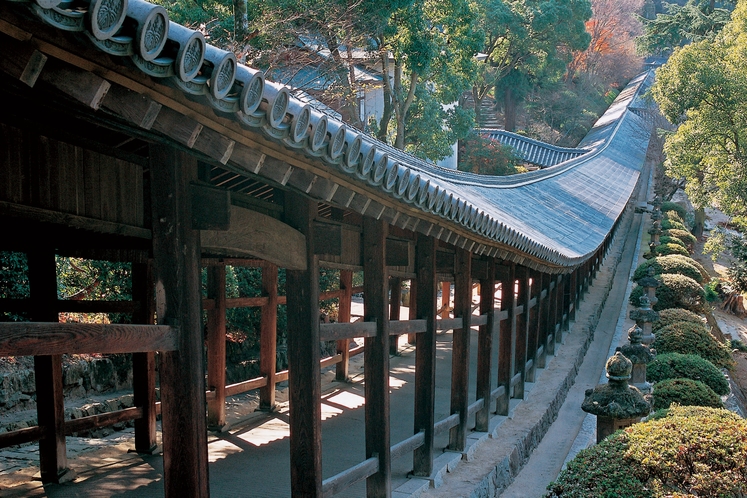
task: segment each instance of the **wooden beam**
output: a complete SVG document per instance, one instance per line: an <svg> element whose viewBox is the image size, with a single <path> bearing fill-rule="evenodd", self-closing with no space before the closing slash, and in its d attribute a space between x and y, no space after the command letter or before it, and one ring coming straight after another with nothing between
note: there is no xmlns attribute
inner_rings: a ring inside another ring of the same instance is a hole
<svg viewBox="0 0 747 498"><path fill-rule="evenodd" d="M318 258L314 253L314 222L318 209L317 203L289 191L285 197L285 210L286 222L306 238L303 253L305 269L286 270L289 382L291 489L292 496L316 498L322 496L321 398L319 310L319 283Z"/></svg>
<svg viewBox="0 0 747 498"><path fill-rule="evenodd" d="M418 233L415 246L417 275L415 301L411 301L411 310L415 310L415 318L426 321L426 331L415 336L416 349L415 370L414 433L424 432L424 444L413 452L413 474L417 476L430 476L433 470L434 428L435 393L436 335L437 292L438 288L436 276L436 239Z"/></svg>
<svg viewBox="0 0 747 498"><path fill-rule="evenodd" d="M92 430L116 424L121 422L140 419L143 415L143 410L139 407L132 407L121 410L83 417L65 422L65 431L66 435L70 436L76 433Z"/></svg>
<svg viewBox="0 0 747 498"><path fill-rule="evenodd" d="M477 399L484 399L483 407L476 413L475 424L475 430L481 432L487 432L490 418L492 383L492 360L494 353L494 345L497 333L497 327L498 323L495 319L495 295L496 291L495 280L495 260L491 258L485 261L486 265L484 278L480 280L480 314L487 316L487 322L480 326L478 334L477 370L476 379Z"/></svg>
<svg viewBox="0 0 747 498"><path fill-rule="evenodd" d="M465 249L457 249L456 253L454 274L455 280L454 317L462 319L462 326L454 330L452 336L452 370L451 393L451 414L459 413L460 417L459 424L450 430L449 449L456 451L465 451L466 444L469 398L470 335L471 335L470 321L472 314L472 289L471 268L472 256L470 252Z"/></svg>
<svg viewBox="0 0 747 498"><path fill-rule="evenodd" d="M387 238L386 244L387 260L386 262L387 266L410 266L410 241L390 238Z"/></svg>
<svg viewBox="0 0 747 498"><path fill-rule="evenodd" d="M200 184L192 184L191 188L192 200L192 228L195 230L211 230L222 231L229 230L231 226L231 196L229 191L224 189Z"/></svg>
<svg viewBox="0 0 747 498"><path fill-rule="evenodd" d="M108 81L90 72L52 58L47 63L40 76L40 80L94 110L98 110L111 85Z"/></svg>
<svg viewBox="0 0 747 498"><path fill-rule="evenodd" d="M386 241L388 225L384 222L364 216L363 224L364 284L364 321L377 323L377 336L365 338L364 368L366 377L365 388L365 425L366 459L378 456L379 462L378 472L367 479L367 494L369 498L391 496L390 422L389 359L388 271L386 265Z"/></svg>
<svg viewBox="0 0 747 498"><path fill-rule="evenodd" d="M152 129L176 141L176 142L189 148L193 147L203 129L203 125L167 107L163 107L153 123Z"/></svg>
<svg viewBox="0 0 747 498"><path fill-rule="evenodd" d="M260 373L268 379L267 384L260 389L260 410L267 411L272 411L276 409L275 394L275 378L277 358L277 318L278 296L278 266L271 264L262 267L262 294L267 297L267 303L261 308L260 337Z"/></svg>
<svg viewBox="0 0 747 498"><path fill-rule="evenodd" d="M196 139L193 146L194 149L200 152L224 165L228 162L232 155L236 142L213 130L204 126Z"/></svg>
<svg viewBox="0 0 747 498"><path fill-rule="evenodd" d="M358 321L350 323L324 323L320 324L320 341L326 341L348 339L352 339L358 337L375 337L377 333L377 327L371 322Z"/></svg>
<svg viewBox="0 0 747 498"><path fill-rule="evenodd" d="M143 95L116 84L113 84L107 93L102 103L102 107L110 111L129 122L143 129L147 130L151 129L163 106L144 95Z"/></svg>
<svg viewBox="0 0 747 498"><path fill-rule="evenodd" d="M342 253L342 227L338 224L330 223L320 220L315 220L314 226L315 234L315 241L316 247L314 248L315 254L319 255L340 256Z"/></svg>
<svg viewBox="0 0 747 498"><path fill-rule="evenodd" d="M0 71L4 72L13 78L22 82L30 87L34 86L47 60L47 56L38 51L30 44L19 42L3 35L0 38L0 50L2 53L2 58L0 58Z"/></svg>
<svg viewBox="0 0 747 498"><path fill-rule="evenodd" d="M197 161L189 155L165 145L150 145L150 170L154 268L157 285L157 311L159 324L178 325L177 351L162 354L160 368L163 437L165 497L172 498L184 496L201 497L209 496L205 403L205 368L203 356L203 336L200 307L200 255L199 232L191 229L191 197L189 187L197 174Z"/></svg>
<svg viewBox="0 0 747 498"><path fill-rule="evenodd" d="M207 389L214 392L214 397L207 402L207 425L210 430L221 432L227 428L225 403L226 365L226 266L212 266L207 269L207 295L214 300L215 307L207 312Z"/></svg>
<svg viewBox="0 0 747 498"><path fill-rule="evenodd" d="M231 211L231 228L227 231L203 230L201 234L202 248L204 252L237 257L241 256L256 257L266 260L281 267L291 270L301 270L306 269L307 262L305 256L307 239L302 233L291 226L274 218L254 211L232 206Z"/></svg>

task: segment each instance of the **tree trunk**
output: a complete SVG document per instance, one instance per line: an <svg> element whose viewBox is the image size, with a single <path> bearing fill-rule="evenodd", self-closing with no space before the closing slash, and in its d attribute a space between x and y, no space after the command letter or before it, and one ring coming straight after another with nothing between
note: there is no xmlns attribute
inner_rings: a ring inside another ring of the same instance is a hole
<svg viewBox="0 0 747 498"><path fill-rule="evenodd" d="M234 20L235 39L239 47L243 48L245 44L248 33L248 27L247 0L233 0Z"/></svg>
<svg viewBox="0 0 747 498"><path fill-rule="evenodd" d="M381 119L380 119L377 137L381 142L386 142L388 128L393 112L393 93L391 87L389 63L387 49L381 50L384 85L383 87L384 101L384 105ZM382 47L384 46L382 42Z"/></svg>
<svg viewBox="0 0 747 498"><path fill-rule="evenodd" d="M474 105L475 118L476 128L483 128L482 112L482 99L479 90L477 86L473 86L472 92Z"/></svg>
<svg viewBox="0 0 747 498"><path fill-rule="evenodd" d="M505 122L504 126L505 130L511 132L515 131L516 127L516 102L511 88L506 88L504 94L504 116Z"/></svg>
<svg viewBox="0 0 747 498"><path fill-rule="evenodd" d="M705 211L703 207L695 209L695 224L693 230L693 235L697 238L701 238L703 235L705 220Z"/></svg>

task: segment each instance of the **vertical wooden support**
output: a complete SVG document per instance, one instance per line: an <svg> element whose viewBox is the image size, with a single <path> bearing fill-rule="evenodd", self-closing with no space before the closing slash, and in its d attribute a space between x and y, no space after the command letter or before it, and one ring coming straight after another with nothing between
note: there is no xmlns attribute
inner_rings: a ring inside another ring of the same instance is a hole
<svg viewBox="0 0 747 498"><path fill-rule="evenodd" d="M207 268L207 298L214 300L215 305L212 309L207 311L207 376L208 388L215 393L214 397L207 402L208 414L208 429L220 432L227 429L225 400L226 370L226 269L224 265L212 265Z"/></svg>
<svg viewBox="0 0 747 498"><path fill-rule="evenodd" d="M415 391L414 414L414 433L425 432L424 444L415 450L413 456L413 474L417 476L430 476L433 469L435 387L437 297L438 286L436 276L436 255L437 239L418 233L416 244L416 266L417 276L414 287L417 291L411 298L411 308L416 313L414 318L426 320L426 332L416 334Z"/></svg>
<svg viewBox="0 0 747 498"><path fill-rule="evenodd" d="M548 355L554 355L557 332L557 287L557 278L552 275L548 275L546 280L548 289L548 309L546 329L548 334L546 342L546 347Z"/></svg>
<svg viewBox="0 0 747 498"><path fill-rule="evenodd" d="M339 306L338 319L340 323L349 323L351 318L352 288L352 284L353 272L349 270L340 270L340 289L342 292L339 299ZM341 355L341 360L336 366L336 380L344 382L348 381L349 377L349 361L350 355L349 351L350 341L349 339L338 340L336 345L337 353Z"/></svg>
<svg viewBox="0 0 747 498"><path fill-rule="evenodd" d="M319 322L319 272L318 257L314 253L314 230L313 223L318 211L317 203L289 191L285 197L285 210L286 222L306 236L306 252L307 270L286 270L288 336L290 435L291 489L293 497L322 497L321 394Z"/></svg>
<svg viewBox="0 0 747 498"><path fill-rule="evenodd" d="M543 297L543 290L548 287L549 279L545 273L539 272L535 272L535 281L537 289L537 318L538 340L538 348L542 345L542 352L536 356L536 364L537 368L546 368L548 330L547 326L548 322L548 313L549 292Z"/></svg>
<svg viewBox="0 0 747 498"><path fill-rule="evenodd" d="M568 318L569 322L571 321L575 321L577 307L578 307L580 297L579 290L579 280L580 268L576 268L571 274L569 280L569 309Z"/></svg>
<svg viewBox="0 0 747 498"><path fill-rule="evenodd" d="M165 494L166 498L187 496L196 497L209 496L205 403L205 366L203 356L203 333L201 324L200 247L199 231L193 230L190 183L197 175L197 161L182 151L163 145L150 145L150 171L154 268L156 280L158 323L178 327L178 351L162 353L160 375L161 387Z"/></svg>
<svg viewBox="0 0 747 498"><path fill-rule="evenodd" d="M520 379L514 389L513 397L519 399L524 399L526 372L526 365L528 353L529 309L530 292L529 277L529 268L517 265L516 270L516 277L518 286L517 305L522 307L522 314L515 313L516 323L516 328L515 351L514 355L515 361L515 367L512 374L520 374Z"/></svg>
<svg viewBox="0 0 747 498"><path fill-rule="evenodd" d="M409 310L408 319L412 320L417 319L417 294L418 290L417 283L417 279L410 279L410 291ZM415 345L416 343L416 334L411 332L408 336L408 344Z"/></svg>
<svg viewBox="0 0 747 498"><path fill-rule="evenodd" d="M379 469L377 473L367 478L367 497L391 497L390 419L389 376L389 328L388 305L388 274L385 249L388 226L385 222L364 216L363 223L364 295L364 320L377 323L377 332L375 336L365 338L364 368L365 372L365 424L366 458L377 456L379 460Z"/></svg>
<svg viewBox="0 0 747 498"><path fill-rule="evenodd" d="M572 295L573 281L572 283L573 273L569 274L565 274L563 278L563 287L562 285L563 293L563 314L565 317L563 321L563 330L567 332L570 330L570 324L572 312L573 297Z"/></svg>
<svg viewBox="0 0 747 498"><path fill-rule="evenodd" d="M147 353L133 353L133 385L134 405L143 409L143 417L134 421L135 431L135 452L143 454L153 454L157 449L156 428L156 388L155 353L149 352ZM133 315L133 323L150 324L155 324L155 290L151 263L132 263L132 286L133 300L140 303L139 311Z"/></svg>
<svg viewBox="0 0 747 498"><path fill-rule="evenodd" d="M390 313L389 317L391 321L396 321L400 320L402 289L402 279L398 277L392 277L389 282L390 296L390 307L389 309ZM398 355L399 336L390 336L390 355Z"/></svg>
<svg viewBox="0 0 747 498"><path fill-rule="evenodd" d="M515 265L511 263L496 267L497 275L501 285L501 312L507 312L507 317L500 321L498 364L498 386L504 386L504 395L496 399L496 413L500 415L508 415L509 411L510 387L510 381L513 374L513 343L515 335L515 314L516 302L514 290L515 274Z"/></svg>
<svg viewBox="0 0 747 498"><path fill-rule="evenodd" d="M276 409L275 394L275 378L277 359L277 320L278 298L278 266L268 262L262 266L262 295L268 298L267 303L261 307L260 338L260 373L267 378L267 384L260 388L260 411L272 411Z"/></svg>
<svg viewBox="0 0 747 498"><path fill-rule="evenodd" d="M555 335L555 343L562 343L565 321L564 317L566 310L564 306L565 300L565 285L567 281L567 277L563 275L558 275L556 281L556 296L557 302L556 313L557 311L556 320L557 325Z"/></svg>
<svg viewBox="0 0 747 498"><path fill-rule="evenodd" d="M70 481L75 477L75 473L67 467L66 444L64 426L64 405L62 359L61 355L34 357L34 362L36 385L38 425L45 430L45 435L39 442L39 456L42 483L60 483ZM30 297L34 304L31 320L45 322L58 322L58 314L56 310L57 288L55 255L52 249L40 248L28 252L28 266L30 290Z"/></svg>
<svg viewBox="0 0 747 498"><path fill-rule="evenodd" d="M456 249L454 274L455 278L455 290L454 317L462 319L462 327L453 330L452 343L452 371L451 394L451 414L460 413L459 424L450 430L449 449L456 451L464 451L466 444L469 399L469 361L471 329L470 325L472 312L471 307L472 302L471 253L464 249Z"/></svg>
<svg viewBox="0 0 747 498"><path fill-rule="evenodd" d="M441 285L442 294L441 301L441 319L448 319L450 316L450 304L451 286L451 282L442 282Z"/></svg>
<svg viewBox="0 0 747 498"><path fill-rule="evenodd" d="M538 277L539 273L535 271L528 270L528 278L529 288L527 293L528 295L527 301L534 300L534 305L529 304L530 308L527 317L527 361L532 360L532 366L526 370L525 378L527 382L534 382L537 365L538 349L540 332L539 329L539 310L540 300L538 291L539 287Z"/></svg>
<svg viewBox="0 0 747 498"><path fill-rule="evenodd" d="M495 260L491 257L487 263L487 274L480 281L480 315L487 315L487 324L479 326L478 339L476 386L477 391L476 398L485 400L483 406L476 414L475 423L475 431L487 433L490 417L492 382L492 361L494 350L494 340L497 330L495 316Z"/></svg>

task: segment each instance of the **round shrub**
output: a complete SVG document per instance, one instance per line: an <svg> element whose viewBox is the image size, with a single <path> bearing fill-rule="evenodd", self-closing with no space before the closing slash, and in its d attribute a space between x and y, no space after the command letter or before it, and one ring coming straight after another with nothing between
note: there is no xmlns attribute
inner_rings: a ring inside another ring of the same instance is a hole
<svg viewBox="0 0 747 498"><path fill-rule="evenodd" d="M670 221L685 224L685 217L681 217L676 211L670 210L669 211L663 212L664 218Z"/></svg>
<svg viewBox="0 0 747 498"><path fill-rule="evenodd" d="M663 256L675 254L685 256L689 256L689 252L685 246L675 243L662 243L659 245L654 247L654 256Z"/></svg>
<svg viewBox="0 0 747 498"><path fill-rule="evenodd" d="M659 301L652 308L657 311L670 308L684 308L692 311L698 313L705 311L705 292L698 282L686 276L675 274L663 274L655 277L662 283L656 288L655 295ZM629 300L630 304L634 306L638 306L640 297L643 295L643 288L637 285L631 292Z"/></svg>
<svg viewBox="0 0 747 498"><path fill-rule="evenodd" d="M667 219L663 219L661 222L661 226L662 230L669 230L674 229L683 230L687 231L687 227L681 222Z"/></svg>
<svg viewBox="0 0 747 498"><path fill-rule="evenodd" d="M659 320L652 323L653 332L656 333L659 329L678 322L689 322L700 326L707 330L705 327L705 322L703 318L697 314L685 309L677 308L670 308L659 311Z"/></svg>
<svg viewBox="0 0 747 498"><path fill-rule="evenodd" d="M699 381L686 378L674 378L658 382L654 385L653 396L653 409L662 409L667 408L674 403L687 406L704 406L716 408L723 407L720 397L709 387L704 383Z"/></svg>
<svg viewBox="0 0 747 498"><path fill-rule="evenodd" d="M670 255L666 258L670 258L672 261L679 261L684 262L693 266L698 269L701 274L703 282L707 282L711 279L710 275L703 265L699 262L689 256L677 255Z"/></svg>
<svg viewBox="0 0 747 498"><path fill-rule="evenodd" d="M702 282L702 276L697 267L689 263L690 258L675 258L671 256L662 256L650 259L644 262L636 268L632 280L637 281L647 276L649 267L654 267L654 275L665 274L680 274L691 278L699 283Z"/></svg>
<svg viewBox="0 0 747 498"><path fill-rule="evenodd" d="M678 245L686 249L687 249L687 247L685 243L678 238L676 238L668 236L661 236L660 239L660 243L663 244L673 244Z"/></svg>
<svg viewBox="0 0 747 498"><path fill-rule="evenodd" d="M673 406L669 409L656 412L649 421L636 424L607 438L599 444L579 453L549 487L547 497L592 497L617 498L707 496L739 496L747 491L747 422L726 409L688 406Z"/></svg>
<svg viewBox="0 0 747 498"><path fill-rule="evenodd" d="M667 236L676 238L682 241L685 245L690 247L694 247L697 242L696 237L686 230L671 229L662 231L662 236Z"/></svg>
<svg viewBox="0 0 747 498"><path fill-rule="evenodd" d="M679 217L682 220L686 219L687 215L687 210L682 206L678 204L673 202L668 201L662 203L660 209L662 213L667 214L672 211L676 213Z"/></svg>
<svg viewBox="0 0 747 498"><path fill-rule="evenodd" d="M646 370L647 380L654 382L659 382L670 379L683 378L700 381L706 385L718 395L727 395L730 390L728 381L725 377L711 362L696 355L673 353L659 354L652 362L648 364Z"/></svg>
<svg viewBox="0 0 747 498"><path fill-rule="evenodd" d="M652 346L661 354L670 353L695 354L713 363L716 367L732 369L734 364L729 348L717 340L706 330L704 325L698 325L686 322L678 322L659 329L656 333L656 338Z"/></svg>

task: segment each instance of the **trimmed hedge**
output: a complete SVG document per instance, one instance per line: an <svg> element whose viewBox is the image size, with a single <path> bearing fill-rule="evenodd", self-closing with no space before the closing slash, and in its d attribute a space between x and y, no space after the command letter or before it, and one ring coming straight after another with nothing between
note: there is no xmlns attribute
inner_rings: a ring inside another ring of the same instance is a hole
<svg viewBox="0 0 747 498"><path fill-rule="evenodd" d="M667 236L676 238L682 241L687 246L694 247L697 242L696 237L686 230L672 229L668 230L663 230L661 236Z"/></svg>
<svg viewBox="0 0 747 498"><path fill-rule="evenodd" d="M662 243L655 247L653 253L654 256L663 256L675 254L685 256L689 256L689 252L685 246L675 243Z"/></svg>
<svg viewBox="0 0 747 498"><path fill-rule="evenodd" d="M656 275L665 274L680 274L691 278L700 284L703 280L701 273L697 267L689 262L690 258L675 257L671 256L662 256L650 259L644 262L637 267L632 278L635 282L647 276L648 268L653 266Z"/></svg>
<svg viewBox="0 0 747 498"><path fill-rule="evenodd" d="M662 203L660 207L661 212L665 214L673 210L678 215L681 220L685 220L687 217L687 210L682 206L676 203L669 201L667 201Z"/></svg>
<svg viewBox="0 0 747 498"><path fill-rule="evenodd" d="M646 374L648 382L661 382L669 379L684 378L702 382L719 395L727 395L730 391L729 383L723 374L709 361L704 359L697 355L674 353L658 354L655 359L647 365Z"/></svg>
<svg viewBox="0 0 747 498"><path fill-rule="evenodd" d="M580 452L554 482L549 485L547 497L586 498L590 497L619 498L706 496L736 496L747 492L747 422L728 410L712 408L673 406L669 409L656 412L648 422L639 423L614 434L597 445Z"/></svg>
<svg viewBox="0 0 747 498"><path fill-rule="evenodd" d="M670 308L683 308L698 313L705 311L705 292L699 283L692 278L676 274L663 274L655 277L662 283L656 288L655 295L659 300L652 308L657 311ZM630 304L634 306L638 306L640 298L643 294L643 288L637 285L631 292L629 299Z"/></svg>
<svg viewBox="0 0 747 498"><path fill-rule="evenodd" d="M654 333L656 333L659 329L678 322L686 322L693 323L702 327L706 332L705 320L697 314L685 309L677 308L671 308L659 311L659 320L653 322L652 327Z"/></svg>
<svg viewBox="0 0 747 498"><path fill-rule="evenodd" d="M678 221L668 220L670 219L663 219L661 222L661 226L662 230L669 230L674 229L683 230L687 231L687 227L682 223Z"/></svg>
<svg viewBox="0 0 747 498"><path fill-rule="evenodd" d="M660 239L660 244L671 244L678 245L686 249L688 249L686 244L681 240L678 238L673 237L669 236L661 236Z"/></svg>
<svg viewBox="0 0 747 498"><path fill-rule="evenodd" d="M674 378L658 382L654 385L653 392L653 407L655 410L668 408L674 403L685 406L703 406L717 408L723 407L720 397L709 387L703 382L686 378Z"/></svg>
<svg viewBox="0 0 747 498"><path fill-rule="evenodd" d="M715 339L705 328L705 326L686 322L678 322L659 329L656 333L656 338L652 346L660 354L670 353L695 354L711 362L717 367L731 369L735 366L729 347Z"/></svg>

